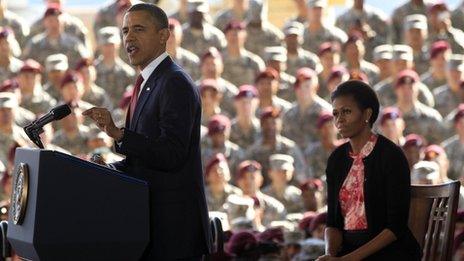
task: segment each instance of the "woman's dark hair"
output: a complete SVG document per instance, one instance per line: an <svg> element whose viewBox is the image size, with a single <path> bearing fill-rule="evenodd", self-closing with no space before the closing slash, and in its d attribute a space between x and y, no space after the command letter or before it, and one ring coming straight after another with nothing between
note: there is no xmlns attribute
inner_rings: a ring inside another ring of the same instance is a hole
<svg viewBox="0 0 464 261"><path fill-rule="evenodd" d="M372 109L372 114L369 121L371 128L376 121L379 114L379 107L380 107L378 98L375 92L369 85L364 82L357 80L351 80L341 83L334 91L331 96L332 103L337 97L348 96L352 96L359 108L363 111L369 108Z"/></svg>
<svg viewBox="0 0 464 261"><path fill-rule="evenodd" d="M169 23L168 22L168 18L165 12L159 7L153 4L149 3L139 3L131 6L127 11L127 12L140 11L146 11L152 18L158 30L168 28Z"/></svg>

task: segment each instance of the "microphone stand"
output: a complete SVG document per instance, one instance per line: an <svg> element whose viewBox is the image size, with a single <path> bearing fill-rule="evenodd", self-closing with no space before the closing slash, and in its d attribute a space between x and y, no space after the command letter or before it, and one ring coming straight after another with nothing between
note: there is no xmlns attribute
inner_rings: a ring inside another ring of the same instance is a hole
<svg viewBox="0 0 464 261"><path fill-rule="evenodd" d="M44 149L44 146L41 140L40 135L40 134L44 132L43 128L41 127L38 128L35 123L36 122L33 122L29 124L23 129L32 142L37 145L40 149Z"/></svg>

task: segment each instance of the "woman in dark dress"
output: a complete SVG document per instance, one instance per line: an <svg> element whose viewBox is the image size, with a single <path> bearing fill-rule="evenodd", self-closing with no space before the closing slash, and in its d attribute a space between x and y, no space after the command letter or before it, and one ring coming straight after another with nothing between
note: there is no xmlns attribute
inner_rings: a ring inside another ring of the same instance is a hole
<svg viewBox="0 0 464 261"><path fill-rule="evenodd" d="M339 85L332 95L333 113L336 125L341 135L349 141L336 149L329 158L326 171L328 191L328 206L327 227L325 232L326 244L326 255L319 257L319 261L334 260L420 260L421 252L418 244L408 227L408 220L410 200L410 173L407 161L401 149L387 138L372 131L372 126L379 115L379 102L375 93L369 85L360 81L348 81Z"/></svg>

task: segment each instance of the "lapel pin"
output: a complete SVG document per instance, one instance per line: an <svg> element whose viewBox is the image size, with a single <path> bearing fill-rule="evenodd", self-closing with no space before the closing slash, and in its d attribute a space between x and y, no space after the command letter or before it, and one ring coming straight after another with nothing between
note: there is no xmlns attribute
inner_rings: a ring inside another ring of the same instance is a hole
<svg viewBox="0 0 464 261"><path fill-rule="evenodd" d="M150 91L150 87L148 87L147 86L146 91Z"/></svg>

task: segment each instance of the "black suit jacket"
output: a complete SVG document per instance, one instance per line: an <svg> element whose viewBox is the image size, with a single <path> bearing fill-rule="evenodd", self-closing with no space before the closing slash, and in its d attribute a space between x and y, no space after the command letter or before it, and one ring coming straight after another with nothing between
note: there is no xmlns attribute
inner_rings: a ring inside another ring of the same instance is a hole
<svg viewBox="0 0 464 261"><path fill-rule="evenodd" d="M372 152L363 160L365 169L364 188L365 209L368 226L368 234L370 239L374 238L385 228L390 229L396 236L397 240L376 254L374 260L408 260L418 260L420 256L420 247L408 227L408 221L410 201L410 173L407 161L401 149L392 142L380 134ZM339 202L339 191L352 165L353 159L348 155L351 148L349 141L336 149L328 159L326 173L328 189L328 207L327 226L337 228L343 232L344 222Z"/></svg>
<svg viewBox="0 0 464 261"><path fill-rule="evenodd" d="M148 182L150 191L150 244L143 258L145 260L166 260L197 256L209 253L211 246L211 236L206 202L205 198L200 149L200 136L201 104L198 89L184 70L167 57L160 64L151 75L144 86L139 97L131 124L127 122L123 137L117 149L119 153L126 155L125 159L114 164L115 168Z"/></svg>

